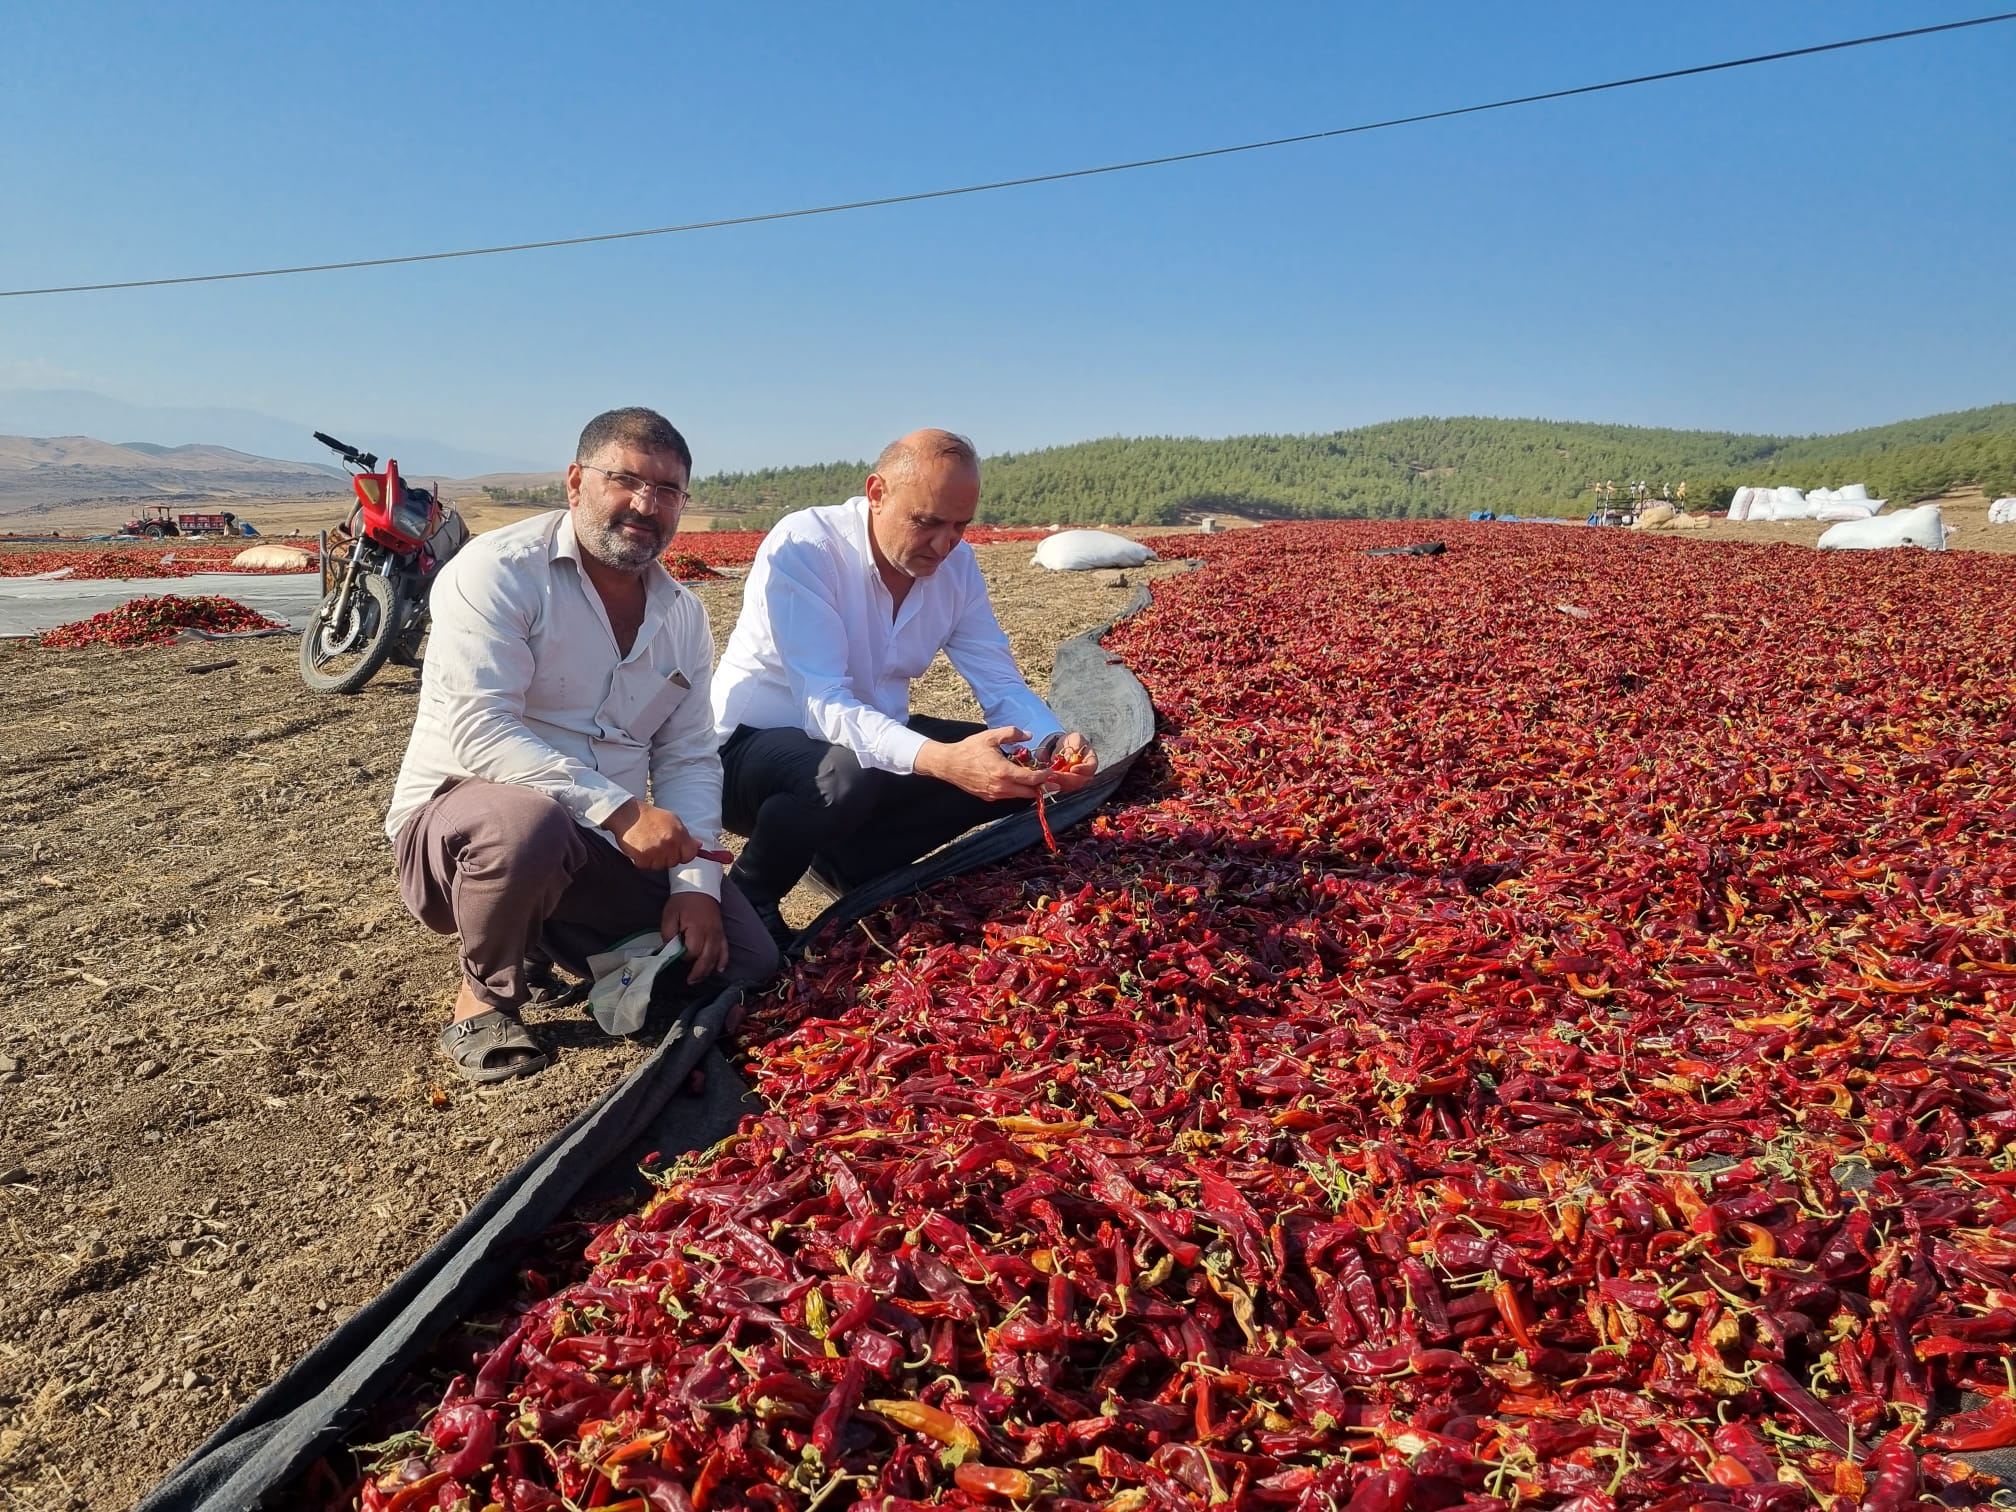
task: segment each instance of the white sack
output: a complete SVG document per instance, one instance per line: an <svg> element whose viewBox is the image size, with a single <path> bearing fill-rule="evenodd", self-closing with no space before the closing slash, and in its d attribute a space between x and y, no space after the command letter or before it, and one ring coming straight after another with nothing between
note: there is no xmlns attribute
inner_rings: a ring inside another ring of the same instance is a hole
<svg viewBox="0 0 2016 1512"><path fill-rule="evenodd" d="M1065 531L1045 537L1037 547L1031 562L1049 569L1061 571L1135 567L1159 558L1148 546L1109 532L1082 529Z"/></svg>
<svg viewBox="0 0 2016 1512"><path fill-rule="evenodd" d="M1993 502L1990 506L1989 524L2016 524L2016 497L2004 497Z"/></svg>
<svg viewBox="0 0 2016 1512"><path fill-rule="evenodd" d="M1835 492L1836 500L1862 500L1870 498L1865 484L1855 483L1844 486Z"/></svg>
<svg viewBox="0 0 2016 1512"><path fill-rule="evenodd" d="M1741 522L1749 517L1757 489L1750 486L1744 486L1737 489L1731 499L1726 518L1733 522Z"/></svg>
<svg viewBox="0 0 2016 1512"><path fill-rule="evenodd" d="M1838 498L1834 490L1823 487L1807 491L1805 501L1810 508L1816 505L1825 505L1833 503ZM1820 517L1813 514L1814 519Z"/></svg>
<svg viewBox="0 0 2016 1512"><path fill-rule="evenodd" d="M1821 549L1882 549L1909 545L1931 550L1945 550L1945 530L1940 509L1936 504L1925 504L1898 514L1836 524L1829 527L1816 543Z"/></svg>
<svg viewBox="0 0 2016 1512"><path fill-rule="evenodd" d="M682 958L686 952L682 935L665 942L654 928L635 934L588 958L587 964L593 979L588 1001L592 1015L605 1033L618 1036L633 1034L642 1028L648 1016L654 981L660 971Z"/></svg>
<svg viewBox="0 0 2016 1512"><path fill-rule="evenodd" d="M236 568L272 571L306 571L314 560L310 553L297 548L273 544L252 547L237 554L231 561Z"/></svg>
<svg viewBox="0 0 2016 1512"><path fill-rule="evenodd" d="M1875 513L1875 506L1881 501L1861 500L1839 500L1818 506L1809 506L1809 518L1822 521L1852 521L1866 519Z"/></svg>

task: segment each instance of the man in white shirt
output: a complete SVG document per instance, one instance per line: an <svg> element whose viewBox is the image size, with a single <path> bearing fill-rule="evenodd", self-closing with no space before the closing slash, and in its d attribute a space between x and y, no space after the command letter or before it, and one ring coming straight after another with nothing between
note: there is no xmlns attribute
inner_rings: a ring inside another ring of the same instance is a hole
<svg viewBox="0 0 2016 1512"><path fill-rule="evenodd" d="M704 608L659 565L686 501L692 454L680 433L652 410L627 408L600 415L586 427L566 476L568 506L474 538L442 569L429 594L432 620L417 717L385 825L397 848L401 899L429 929L459 935L463 981L440 1046L466 1078L484 1083L539 1071L548 1062L517 1017L528 995L527 957L553 958L584 974L586 955L648 928L685 940L689 984L714 975L752 986L775 972L780 955L762 922L705 851L717 846L722 784L710 707L712 640Z"/></svg>
<svg viewBox="0 0 2016 1512"><path fill-rule="evenodd" d="M942 430L921 430L890 444L866 480L863 495L841 505L796 511L778 522L759 548L746 580L742 609L713 686L715 726L722 743L724 821L749 839L730 875L775 933L782 929L776 903L812 866L834 886L847 889L901 866L973 826L1028 805L1042 788L1072 792L1089 780L1097 764L1083 734L1068 733L1020 674L990 604L978 562L961 538L980 501L980 469L972 443ZM986 724L909 715L909 686L942 650L972 688ZM1027 747L1034 766L1017 765L1002 748ZM1058 755L1071 770L1049 770Z"/></svg>

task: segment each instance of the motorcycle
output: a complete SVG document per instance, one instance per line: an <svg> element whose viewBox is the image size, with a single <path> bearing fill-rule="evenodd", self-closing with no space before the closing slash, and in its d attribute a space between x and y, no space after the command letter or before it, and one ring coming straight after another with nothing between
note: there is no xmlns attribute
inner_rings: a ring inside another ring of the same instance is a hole
<svg viewBox="0 0 2016 1512"><path fill-rule="evenodd" d="M299 665L304 683L311 691L348 694L360 690L389 659L416 666L428 623L427 597L438 568L468 535L458 513L443 506L434 492L405 482L394 459L377 472L378 458L317 431L314 438L337 453L352 470L356 501L346 526L348 550L334 579L302 634Z"/></svg>

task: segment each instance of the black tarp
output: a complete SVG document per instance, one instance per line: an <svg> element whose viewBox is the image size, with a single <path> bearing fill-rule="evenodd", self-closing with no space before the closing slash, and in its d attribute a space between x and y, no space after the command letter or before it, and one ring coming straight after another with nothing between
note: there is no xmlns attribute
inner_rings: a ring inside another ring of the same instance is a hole
<svg viewBox="0 0 2016 1512"><path fill-rule="evenodd" d="M495 1186L469 1213L380 1295L355 1313L200 1446L142 1501L138 1512L222 1512L282 1504L296 1478L398 1383L446 1328L483 1308L509 1276L520 1250L584 1196L629 1184L642 1195L636 1162L646 1150L669 1155L706 1148L728 1134L746 1109L746 1088L716 1047L735 995L732 991L692 1009L635 1070ZM1048 699L1064 724L1091 737L1100 758L1099 776L1082 791L1049 805L1052 828L1078 823L1109 797L1153 735L1153 710L1138 680L1098 644L1102 629L1059 647ZM1010 856L1040 841L1039 820L1030 811L986 825L932 855L837 900L793 944L800 950L826 926L867 914L892 899ZM705 1061L705 1090L696 1097L682 1090ZM1148 602L1143 589L1125 613Z"/></svg>

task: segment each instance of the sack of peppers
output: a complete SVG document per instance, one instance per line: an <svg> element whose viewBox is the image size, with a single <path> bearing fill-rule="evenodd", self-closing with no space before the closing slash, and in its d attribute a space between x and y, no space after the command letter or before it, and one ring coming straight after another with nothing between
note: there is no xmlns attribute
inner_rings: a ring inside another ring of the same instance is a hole
<svg viewBox="0 0 2016 1512"><path fill-rule="evenodd" d="M956 1506L1613 1512L1897 1512L1921 1500L1984 1506L1997 1485L1973 1460L2016 1439L2016 677L1992 560L1959 553L1842 567L1820 556L1441 524L1441 558L1365 558L1404 527L1289 527L1184 543L1207 563L1107 638L1153 693L1163 738L1115 807L1047 852L899 903L819 947L753 1015L743 1054L766 1111L709 1154L654 1172L650 1201L597 1233L565 1277L529 1273L480 1348L456 1346L422 1415L349 1485L362 1508L622 1509L626 1512Z"/></svg>

